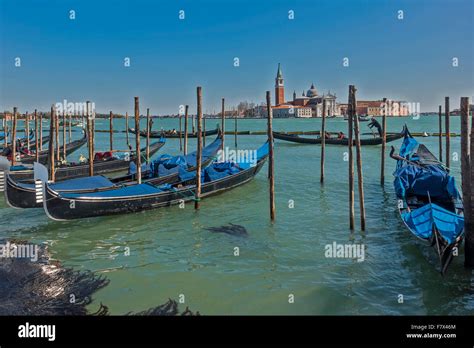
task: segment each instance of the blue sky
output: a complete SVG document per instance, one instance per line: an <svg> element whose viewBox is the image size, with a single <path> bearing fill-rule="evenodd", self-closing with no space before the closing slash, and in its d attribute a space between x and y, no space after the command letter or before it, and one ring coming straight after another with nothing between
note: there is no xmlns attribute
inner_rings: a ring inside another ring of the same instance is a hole
<svg viewBox="0 0 474 348"><path fill-rule="evenodd" d="M421 103L421 111L436 110L446 94L452 97L452 107L457 107L460 96L473 96L474 81L473 0L307 0L303 1L261 0L193 0L156 1L148 0L0 0L0 110L18 106L21 111L37 109L47 110L50 105L64 99L74 102L94 100L98 111L131 112L133 108L133 96L140 96L142 110L149 106L153 114L176 113L180 104L188 104L195 111L197 85L203 86L204 111L219 110L220 97L226 97L229 106L242 100L264 102L266 90L273 90L277 64L281 62L285 79L286 99L290 99L294 89L299 94L313 82L320 92L336 92L339 102L347 102L348 84L355 84L358 89L358 99L377 99L385 97ZM123 65L125 56L131 58L131 66L127 68ZM404 10L404 20L397 19L397 10ZM452 57L459 58L459 67L452 67ZM76 11L76 20L69 20L70 9ZM342 67L343 57L349 57L349 67ZM15 57L20 57L22 66L14 67ZM178 19L180 9L185 11L185 20ZM288 19L288 10L294 10L294 20ZM234 57L240 58L240 67L234 67Z"/></svg>

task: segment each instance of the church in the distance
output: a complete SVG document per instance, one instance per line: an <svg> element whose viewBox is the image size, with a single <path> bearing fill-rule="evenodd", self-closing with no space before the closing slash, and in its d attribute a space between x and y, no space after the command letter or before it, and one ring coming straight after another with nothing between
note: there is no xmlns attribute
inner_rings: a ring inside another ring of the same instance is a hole
<svg viewBox="0 0 474 348"><path fill-rule="evenodd" d="M293 101L285 101L284 81L280 63L278 66L277 74L275 80L275 106L272 107L273 113L273 117L321 117L323 112L323 101L325 101L326 107L326 116L329 117L339 115L339 112L336 101L336 95L330 93L319 95L313 83L306 93L303 91L302 95L298 97L295 91L293 93Z"/></svg>

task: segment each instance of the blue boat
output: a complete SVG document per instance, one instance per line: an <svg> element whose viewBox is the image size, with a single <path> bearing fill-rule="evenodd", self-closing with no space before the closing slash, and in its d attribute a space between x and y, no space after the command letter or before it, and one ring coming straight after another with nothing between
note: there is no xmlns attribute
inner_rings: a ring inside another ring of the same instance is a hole
<svg viewBox="0 0 474 348"><path fill-rule="evenodd" d="M439 256L442 275L446 271L453 258L457 253L464 236L464 227L463 206L461 196L456 186L455 179L449 174L449 170L431 153L425 145L421 144L407 131L398 156L394 154L393 146L390 156L398 161L394 175L394 186L398 200L398 208L401 218L405 225L415 237L434 248Z"/></svg>

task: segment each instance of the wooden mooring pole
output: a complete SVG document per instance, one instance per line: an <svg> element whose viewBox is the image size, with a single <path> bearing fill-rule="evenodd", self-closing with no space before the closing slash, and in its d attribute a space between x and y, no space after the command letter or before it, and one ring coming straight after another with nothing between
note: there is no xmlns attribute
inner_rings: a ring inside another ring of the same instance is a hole
<svg viewBox="0 0 474 348"><path fill-rule="evenodd" d="M147 109L147 117L146 122L147 126L146 139L146 163L148 164L150 160L150 146L149 148L150 142L150 130L151 126L150 121L150 111L148 107Z"/></svg>
<svg viewBox="0 0 474 348"><path fill-rule="evenodd" d="M92 128L92 111L89 106L91 106L89 101L87 101L86 104L86 113L87 133L89 158L88 163L89 161L89 176L93 176L94 174L94 168L93 164L94 160L94 149L93 138L94 136Z"/></svg>
<svg viewBox="0 0 474 348"><path fill-rule="evenodd" d="M450 149L450 114L449 97L445 97L445 118L446 148L446 154L445 163L446 167L450 168L450 156L451 158Z"/></svg>
<svg viewBox="0 0 474 348"><path fill-rule="evenodd" d="M130 148L129 135L129 129L128 116L128 112L126 112L125 121L126 135L126 139L127 147Z"/></svg>
<svg viewBox="0 0 474 348"><path fill-rule="evenodd" d="M203 122L203 129L202 133L203 143L203 147L207 146L206 145L206 118L204 115L202 120Z"/></svg>
<svg viewBox="0 0 474 348"><path fill-rule="evenodd" d="M237 115L238 114L234 113L234 137L235 143L235 147L236 149L238 145L237 142Z"/></svg>
<svg viewBox="0 0 474 348"><path fill-rule="evenodd" d="M5 113L4 116L4 122L3 126L4 136L4 147L6 148L8 145L8 126L7 113Z"/></svg>
<svg viewBox="0 0 474 348"><path fill-rule="evenodd" d="M39 138L40 136L39 143L39 151L42 151L43 147L43 113L40 112L39 115ZM37 150L38 152L38 147Z"/></svg>
<svg viewBox="0 0 474 348"><path fill-rule="evenodd" d="M53 104L51 107L50 117L49 138L48 153L49 175L49 179L54 182L55 180L55 156L54 145L55 123L56 125L55 118L55 113L56 115L55 107Z"/></svg>
<svg viewBox="0 0 474 348"><path fill-rule="evenodd" d="M65 161L67 160L66 147L66 138L67 120L67 114L65 109L63 112L62 138L63 148L63 160Z"/></svg>
<svg viewBox="0 0 474 348"><path fill-rule="evenodd" d="M68 142L71 142L72 140L72 113L69 113L68 118Z"/></svg>
<svg viewBox="0 0 474 348"><path fill-rule="evenodd" d="M443 160L443 147L442 134L443 130L442 125L442 107L443 106L439 105L438 123L439 133L438 139L439 141L439 160L442 164Z"/></svg>
<svg viewBox="0 0 474 348"><path fill-rule="evenodd" d="M17 143L16 138L17 118L17 107L14 107L13 110L13 116L12 135L12 141L11 139L12 147L12 165L15 165L16 157L16 149Z"/></svg>
<svg viewBox="0 0 474 348"><path fill-rule="evenodd" d="M179 138L180 152L183 151L182 142L182 115L180 110L179 119Z"/></svg>
<svg viewBox="0 0 474 348"><path fill-rule="evenodd" d="M386 122L387 104L386 106L387 99L383 97L383 109L382 130L382 138L381 159L381 171L380 182L383 187L384 185L385 179L384 168L385 170L385 165L386 143L386 134L387 126ZM358 117L355 118L358 120Z"/></svg>
<svg viewBox="0 0 474 348"><path fill-rule="evenodd" d="M469 117L469 109L470 107L469 98L465 97L462 97L460 106L461 114L461 163L462 189L464 213L465 249L465 267L470 268L474 268L474 209L473 205L474 201L474 196L472 179L474 178L473 163L473 154L474 148L473 144L474 140L474 118L473 116L472 127L470 130Z"/></svg>
<svg viewBox="0 0 474 348"><path fill-rule="evenodd" d="M270 218L272 222L275 220L276 214L275 204L274 181L274 153L273 144L272 121L272 115L271 96L270 91L266 91L267 115L267 133L269 148L269 162L268 166L269 188L270 210Z"/></svg>
<svg viewBox="0 0 474 348"><path fill-rule="evenodd" d="M320 183L324 183L325 159L325 131L326 111L326 99L323 99L322 120L320 138L321 136L321 158L320 179Z"/></svg>
<svg viewBox="0 0 474 348"><path fill-rule="evenodd" d="M356 158L358 181L359 200L360 218L361 230L365 231L366 226L365 209L364 193L363 182L363 174L362 165L361 148L360 135L359 120L357 115L355 115L354 120L355 127L354 128L355 134L356 154ZM355 96L356 90L354 86L353 91L353 106L356 111L356 94Z"/></svg>
<svg viewBox="0 0 474 348"><path fill-rule="evenodd" d="M201 189L201 169L202 147L202 134L201 130L202 108L202 90L199 85L197 88L197 145L196 168L196 178L195 201L195 209L199 209L200 205Z"/></svg>
<svg viewBox="0 0 474 348"><path fill-rule="evenodd" d="M353 118L356 117L356 109L354 101L354 86L350 84L349 88L348 105L348 151L349 173L349 221L350 229L354 231L354 175L353 152Z"/></svg>
<svg viewBox="0 0 474 348"><path fill-rule="evenodd" d="M222 139L222 144L221 148L223 152L224 151L224 147L225 131L225 98L222 98L222 106L221 121Z"/></svg>
<svg viewBox="0 0 474 348"><path fill-rule="evenodd" d="M58 113L55 109L55 134L54 132L56 151L56 160L59 161L60 161L60 150L59 131L59 123L60 115L58 115Z"/></svg>
<svg viewBox="0 0 474 348"><path fill-rule="evenodd" d="M187 105L185 105L185 113L184 132L184 151L183 153L186 157L187 153L188 133L188 114L189 106Z"/></svg>
<svg viewBox="0 0 474 348"><path fill-rule="evenodd" d="M35 161L38 162L39 160L39 139L38 118L37 111L35 108L34 113L35 132Z"/></svg>
<svg viewBox="0 0 474 348"><path fill-rule="evenodd" d="M140 140L140 125L139 120L140 122L139 116L140 118L139 109L139 97L134 97L134 109L135 125L136 155L136 176L138 184L141 184L141 161Z"/></svg>
<svg viewBox="0 0 474 348"><path fill-rule="evenodd" d="M30 124L29 113L27 112L26 111L25 116L26 129L27 143L27 149L29 152L30 148Z"/></svg>
<svg viewBox="0 0 474 348"><path fill-rule="evenodd" d="M110 147L110 151L113 151L113 113L114 112L110 111L109 116L109 137Z"/></svg>

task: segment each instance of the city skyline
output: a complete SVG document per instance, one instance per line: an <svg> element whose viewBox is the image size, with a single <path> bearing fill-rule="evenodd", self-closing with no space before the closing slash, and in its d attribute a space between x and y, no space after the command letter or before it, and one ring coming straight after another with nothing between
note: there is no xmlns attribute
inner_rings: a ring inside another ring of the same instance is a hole
<svg viewBox="0 0 474 348"><path fill-rule="evenodd" d="M153 114L177 114L180 105L189 104L192 113L196 103L196 86L203 86L203 110L220 112L220 99L225 96L227 106L236 105L241 101L263 103L267 89L273 92L276 67L281 63L285 78L286 100L290 100L294 89L298 95L313 83L321 94L330 91L337 95L339 104L347 102L348 84L355 84L358 90L357 98L361 100L377 100L384 97L420 103L421 111L434 111L446 94L456 101L461 96L472 96L474 81L472 33L473 2L457 0L448 7L439 0L400 1L396 3L388 1L275 1L270 3L261 1L220 2L216 1L165 3L136 1L133 6L121 0L112 3L87 1L54 1L32 0L27 8L13 1L8 0L1 3L0 53L2 82L0 88L1 110L18 106L21 112L37 109L48 110L51 104L67 99L72 102L95 101L98 113L133 111L133 97L139 95L143 112L148 106ZM130 60L129 68L124 65L127 56ZM19 57L21 66L15 66ZM71 9L75 18L71 19Z"/></svg>

